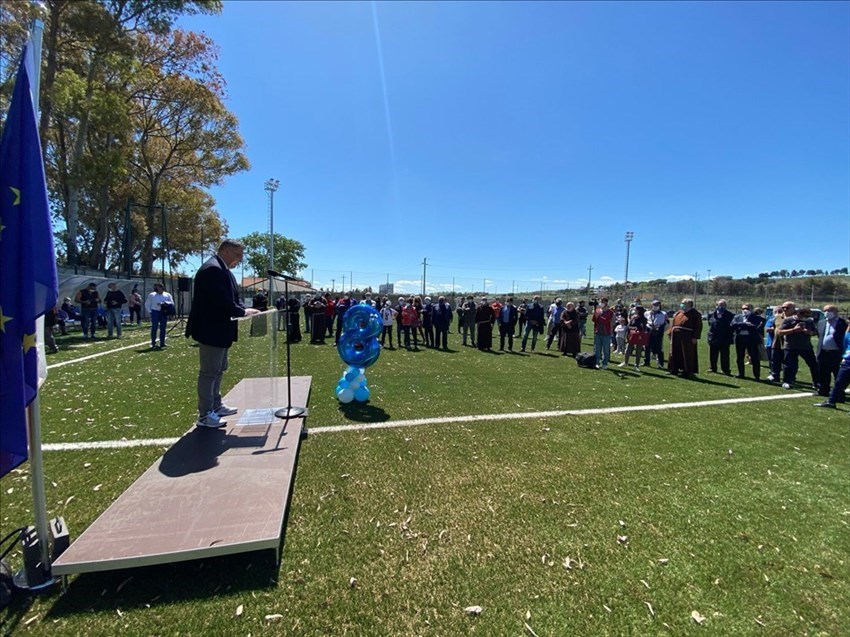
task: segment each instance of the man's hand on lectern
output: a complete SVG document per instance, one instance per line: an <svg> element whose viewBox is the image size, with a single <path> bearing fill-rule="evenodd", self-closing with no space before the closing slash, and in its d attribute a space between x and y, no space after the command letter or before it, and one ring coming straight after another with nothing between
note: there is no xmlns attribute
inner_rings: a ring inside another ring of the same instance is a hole
<svg viewBox="0 0 850 637"><path fill-rule="evenodd" d="M259 309L253 308L246 308L245 311L245 316L249 316L254 315L260 313Z"/></svg>

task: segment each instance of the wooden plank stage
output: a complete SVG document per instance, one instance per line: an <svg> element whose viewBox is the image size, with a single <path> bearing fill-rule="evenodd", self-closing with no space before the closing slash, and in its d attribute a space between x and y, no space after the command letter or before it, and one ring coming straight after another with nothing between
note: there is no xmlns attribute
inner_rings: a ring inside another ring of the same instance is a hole
<svg viewBox="0 0 850 637"><path fill-rule="evenodd" d="M228 426L216 430L193 427L124 492L54 563L52 569L55 576L169 563L265 549L275 549L279 560L286 517L290 503L305 417L282 420L275 418L269 407L287 406L286 378L253 378L241 380L223 399L227 405L240 409L236 415L224 418ZM291 378L293 406L306 406L309 399L311 376Z"/></svg>

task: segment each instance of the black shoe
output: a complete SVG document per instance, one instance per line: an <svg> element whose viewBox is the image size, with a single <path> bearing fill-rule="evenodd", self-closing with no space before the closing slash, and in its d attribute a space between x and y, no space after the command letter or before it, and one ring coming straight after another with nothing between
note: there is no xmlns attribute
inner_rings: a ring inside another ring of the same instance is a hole
<svg viewBox="0 0 850 637"><path fill-rule="evenodd" d="M743 379L745 376L742 374L736 374L734 377L734 378L739 379Z"/></svg>
<svg viewBox="0 0 850 637"><path fill-rule="evenodd" d="M815 407L826 408L836 409L836 405L835 404L828 401L822 401L824 402L814 404Z"/></svg>

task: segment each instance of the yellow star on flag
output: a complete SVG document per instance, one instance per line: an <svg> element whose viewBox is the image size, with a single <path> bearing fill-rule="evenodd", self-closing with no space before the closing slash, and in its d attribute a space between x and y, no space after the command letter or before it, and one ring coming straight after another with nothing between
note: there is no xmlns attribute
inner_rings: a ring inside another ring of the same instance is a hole
<svg viewBox="0 0 850 637"><path fill-rule="evenodd" d="M36 346L36 338L35 333L31 334L24 334L23 341L23 349L25 355L30 349Z"/></svg>
<svg viewBox="0 0 850 637"><path fill-rule="evenodd" d="M0 306L0 331L5 332L5 323L11 320L12 320L13 317L3 315L2 310L2 306Z"/></svg>
<svg viewBox="0 0 850 637"><path fill-rule="evenodd" d="M15 195L15 199L12 205L15 206L20 205L20 189L15 188L10 186L10 188Z"/></svg>

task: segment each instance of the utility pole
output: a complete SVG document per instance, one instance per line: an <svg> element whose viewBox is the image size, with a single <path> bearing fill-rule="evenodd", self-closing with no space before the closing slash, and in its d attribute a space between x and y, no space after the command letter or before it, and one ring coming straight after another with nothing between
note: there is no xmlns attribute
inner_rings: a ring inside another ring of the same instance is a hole
<svg viewBox="0 0 850 637"><path fill-rule="evenodd" d="M345 283L345 276L343 273L342 278L342 290L344 291L346 290Z"/></svg>
<svg viewBox="0 0 850 637"><path fill-rule="evenodd" d="M352 292L354 288L353 277L353 271L350 271L349 282L349 286L352 290Z"/></svg>
<svg viewBox="0 0 850 637"><path fill-rule="evenodd" d="M427 261L427 257L423 258L422 267L423 265L422 286L422 295L424 298L426 291L426 281Z"/></svg>
<svg viewBox="0 0 850 637"><path fill-rule="evenodd" d="M592 281L591 276L592 271L594 266L590 265L588 267L588 277L587 292L589 295L592 286L591 281Z"/></svg>
<svg viewBox="0 0 850 637"><path fill-rule="evenodd" d="M335 279L332 279L332 292L336 291L335 290Z"/></svg>
<svg viewBox="0 0 850 637"><path fill-rule="evenodd" d="M711 295L711 281L712 283L711 274L711 270L710 268L706 271L708 272L707 289L707 293L710 297Z"/></svg>

